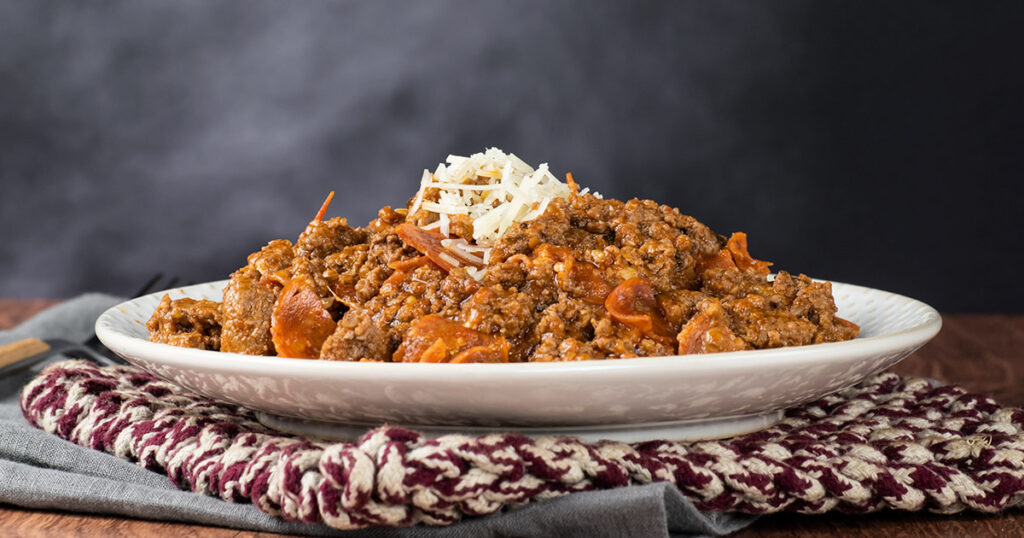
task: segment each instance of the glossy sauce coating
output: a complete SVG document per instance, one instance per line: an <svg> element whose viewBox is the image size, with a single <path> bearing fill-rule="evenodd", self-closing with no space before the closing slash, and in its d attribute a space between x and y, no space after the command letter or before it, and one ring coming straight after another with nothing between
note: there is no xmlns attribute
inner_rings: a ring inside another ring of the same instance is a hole
<svg viewBox="0 0 1024 538"><path fill-rule="evenodd" d="M223 351L352 361L479 362L559 361L720 352L846 340L857 336L857 325L837 317L830 285L782 271L769 281L769 263L749 255L746 233L724 238L678 210L646 200L616 201L572 193L568 199L553 199L541 217L514 225L492 246L486 263L469 263L444 247L442 234L431 228L438 215L422 210L414 214L385 207L367 227L351 228L344 219L314 220L294 243L277 239L249 257L247 265L232 275L217 322L224 327ZM472 222L455 215L449 225L451 238L472 241ZM154 324L152 338L189 345L195 338L174 338L174 324ZM479 281L465 267L486 269ZM186 312L189 305L166 305Z"/></svg>

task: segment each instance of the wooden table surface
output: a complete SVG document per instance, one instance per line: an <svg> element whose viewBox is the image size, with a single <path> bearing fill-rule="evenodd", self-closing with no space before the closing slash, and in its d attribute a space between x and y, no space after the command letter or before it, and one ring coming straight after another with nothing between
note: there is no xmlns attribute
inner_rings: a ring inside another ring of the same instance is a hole
<svg viewBox="0 0 1024 538"><path fill-rule="evenodd" d="M987 393L1004 405L1024 407L1024 316L974 315L947 315L941 332L933 341L892 369L903 375L926 376L950 383L956 383L972 391ZM777 537L810 537L828 535L835 537L915 536L987 537L1024 536L1024 510L1019 508L995 515L970 513L948 516L923 513L885 512L866 515L850 516L835 514L818 515L778 514L763 517L750 527L732 536L743 538L758 536ZM181 538L191 536L278 536L196 525L26 509L0 504L0 534L7 536L99 536L107 538L126 536L175 536ZM0 300L0 330L12 326L55 301L49 300Z"/></svg>

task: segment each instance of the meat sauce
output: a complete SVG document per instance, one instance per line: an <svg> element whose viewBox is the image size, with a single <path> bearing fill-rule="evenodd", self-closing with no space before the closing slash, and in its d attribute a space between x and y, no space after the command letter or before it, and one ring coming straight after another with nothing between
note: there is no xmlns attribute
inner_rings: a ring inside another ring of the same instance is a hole
<svg viewBox="0 0 1024 538"><path fill-rule="evenodd" d="M833 342L856 338L858 326L837 316L830 284L782 271L770 280L768 263L751 257L743 232L724 238L676 209L647 200L617 201L574 192L566 198L553 199L539 218L514 224L492 246L485 262L456 257L441 241L450 238L472 241L472 223L454 218L447 237L424 227L437 219L437 214L386 207L365 228L350 227L344 218L314 219L296 241L276 240L249 256L246 265L231 275L222 303L165 297L147 325L152 341L226 352L341 361L448 362L545 362L709 353Z"/></svg>

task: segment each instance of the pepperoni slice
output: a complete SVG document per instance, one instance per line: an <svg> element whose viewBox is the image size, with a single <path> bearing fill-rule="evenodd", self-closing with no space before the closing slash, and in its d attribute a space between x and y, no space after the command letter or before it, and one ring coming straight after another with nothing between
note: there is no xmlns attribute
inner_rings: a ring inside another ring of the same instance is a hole
<svg viewBox="0 0 1024 538"><path fill-rule="evenodd" d="M707 270L712 269L737 269L737 267L730 252L726 249L723 249L718 252L705 258L699 262L697 267L698 273L702 273Z"/></svg>
<svg viewBox="0 0 1024 538"><path fill-rule="evenodd" d="M487 346L474 346L458 353L449 361L452 363L503 363L508 362L509 343L503 338L499 338Z"/></svg>
<svg viewBox="0 0 1024 538"><path fill-rule="evenodd" d="M397 287L413 272L418 268L424 266L432 266L441 269L438 265L431 260L428 256L418 256L418 257L406 260L394 261L387 264L389 268L393 269L396 271L380 285L382 289L388 286Z"/></svg>
<svg viewBox="0 0 1024 538"><path fill-rule="evenodd" d="M358 305L358 293L354 285L336 282L331 284L330 283L331 291L337 299L350 308L354 307Z"/></svg>
<svg viewBox="0 0 1024 538"><path fill-rule="evenodd" d="M556 266L556 282L560 289L570 292L574 296L590 304L597 305L603 305L606 298L612 290L611 286L602 278L598 267L588 262L577 260L570 249L566 247L544 243L536 248L534 254L537 259L550 258L559 262Z"/></svg>
<svg viewBox="0 0 1024 538"><path fill-rule="evenodd" d="M419 256L417 257L405 260L393 261L387 264L389 268L403 272L411 272L420 267L426 265L437 265L428 256Z"/></svg>
<svg viewBox="0 0 1024 538"><path fill-rule="evenodd" d="M729 239L726 246L735 264L740 270L765 275L769 274L769 268L772 263L752 258L748 251L746 234L742 232L735 232Z"/></svg>
<svg viewBox="0 0 1024 538"><path fill-rule="evenodd" d="M697 265L698 274L710 269L732 269L764 275L768 274L772 263L752 258L748 251L746 234L742 232L735 232L728 240L725 247L718 252L703 259Z"/></svg>
<svg viewBox="0 0 1024 538"><path fill-rule="evenodd" d="M860 327L856 324L848 320L835 316L833 319L833 323L837 325L843 326L852 332L854 339L858 336L860 331Z"/></svg>
<svg viewBox="0 0 1024 538"><path fill-rule="evenodd" d="M396 227L395 231L404 242L426 256L433 262L447 272L461 265L469 265L478 268L483 267L483 263L470 261L455 255L441 245L441 241L446 238L440 233L433 230L425 230L410 223L404 223Z"/></svg>
<svg viewBox="0 0 1024 538"><path fill-rule="evenodd" d="M649 281L644 278L637 277L629 279L616 286L607 297L604 304L612 318L621 323L639 330L645 335L651 338L671 345L675 340L675 334L657 301Z"/></svg>
<svg viewBox="0 0 1024 538"><path fill-rule="evenodd" d="M506 339L500 336L496 337L465 327L458 323L434 314L421 317L412 325L392 357L393 362L448 362L457 363L480 362L508 362L509 345Z"/></svg>
<svg viewBox="0 0 1024 538"><path fill-rule="evenodd" d="M733 351L749 349L748 345L731 330L722 305L717 299L708 299L701 303L700 310L682 329L678 335L678 351L680 355L691 354L698 354Z"/></svg>
<svg viewBox="0 0 1024 538"><path fill-rule="evenodd" d="M275 304L271 319L271 335L278 356L285 357L315 359L319 357L323 342L336 330L336 324L324 307L316 291L312 278L308 275L301 275L291 279L284 287Z"/></svg>

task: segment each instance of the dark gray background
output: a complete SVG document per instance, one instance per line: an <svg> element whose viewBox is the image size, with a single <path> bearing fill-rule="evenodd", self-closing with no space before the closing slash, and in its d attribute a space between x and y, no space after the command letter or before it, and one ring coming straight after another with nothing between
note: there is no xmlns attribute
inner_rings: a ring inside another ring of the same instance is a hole
<svg viewBox="0 0 1024 538"><path fill-rule="evenodd" d="M721 232L748 231L752 253L784 269L896 291L928 301L944 311L1023 311L1020 233L1024 89L1021 3L817 2L371 2L137 1L123 2L1 2L0 7L0 179L3 187L0 297L65 297L90 289L127 294L158 270L196 281L224 278L266 240L297 235L330 189L339 191L330 212L362 225L384 204L403 204L415 191L422 168L432 168L449 153L465 154L498 145L534 164L545 162L609 196L650 198L679 207Z"/></svg>

